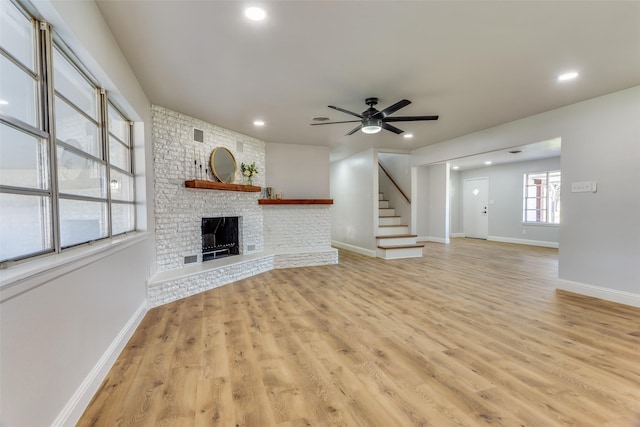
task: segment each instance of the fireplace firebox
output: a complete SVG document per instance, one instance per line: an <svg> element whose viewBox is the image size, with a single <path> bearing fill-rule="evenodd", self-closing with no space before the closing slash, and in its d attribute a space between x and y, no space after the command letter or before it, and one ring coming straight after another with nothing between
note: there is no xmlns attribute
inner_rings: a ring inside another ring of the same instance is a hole
<svg viewBox="0 0 640 427"><path fill-rule="evenodd" d="M202 260L205 261L235 255L239 255L239 217L216 217L214 218L202 218Z"/></svg>

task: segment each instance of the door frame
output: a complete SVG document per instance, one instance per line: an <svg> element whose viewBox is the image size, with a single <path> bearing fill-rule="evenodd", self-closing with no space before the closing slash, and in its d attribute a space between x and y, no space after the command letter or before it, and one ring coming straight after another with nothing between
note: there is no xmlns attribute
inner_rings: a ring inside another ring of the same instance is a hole
<svg viewBox="0 0 640 427"><path fill-rule="evenodd" d="M475 238L488 240L489 232L488 226L489 216L489 211L488 207L489 203L489 196L488 198L489 190L489 176L481 177L467 178L463 179L462 185L463 203L463 232L465 237L469 237L467 231L467 222L466 218L467 214L467 201L466 188L467 182L474 181L486 181L487 197L487 210L486 208L487 233L486 237L470 237Z"/></svg>

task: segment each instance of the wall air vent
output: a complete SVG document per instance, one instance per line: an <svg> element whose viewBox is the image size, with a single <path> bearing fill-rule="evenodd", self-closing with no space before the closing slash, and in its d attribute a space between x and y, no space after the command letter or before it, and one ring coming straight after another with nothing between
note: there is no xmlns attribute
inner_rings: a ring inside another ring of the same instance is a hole
<svg viewBox="0 0 640 427"><path fill-rule="evenodd" d="M199 142L204 142L204 134L203 130L198 129L194 128L194 141Z"/></svg>

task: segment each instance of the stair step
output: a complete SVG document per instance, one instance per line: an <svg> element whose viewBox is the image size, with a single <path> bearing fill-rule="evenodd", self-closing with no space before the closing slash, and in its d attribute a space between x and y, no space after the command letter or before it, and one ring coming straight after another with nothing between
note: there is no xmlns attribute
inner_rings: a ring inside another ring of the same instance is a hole
<svg viewBox="0 0 640 427"><path fill-rule="evenodd" d="M389 201L387 200L379 200L379 208L389 208Z"/></svg>
<svg viewBox="0 0 640 427"><path fill-rule="evenodd" d="M416 241L417 235L391 235L389 236L376 236L377 244L381 246L385 246L412 245L417 243Z"/></svg>
<svg viewBox="0 0 640 427"><path fill-rule="evenodd" d="M409 231L409 225L378 225L378 235L381 236L393 235L402 234L407 234Z"/></svg>
<svg viewBox="0 0 640 427"><path fill-rule="evenodd" d="M389 216L391 217L396 216L395 213L395 209L393 208L379 208L378 213L380 217L385 217Z"/></svg>
<svg viewBox="0 0 640 427"><path fill-rule="evenodd" d="M389 260L394 259L415 258L419 257L423 257L423 249L424 245L420 244L413 245L405 245L383 246L378 246L377 253L377 257Z"/></svg>
<svg viewBox="0 0 640 427"><path fill-rule="evenodd" d="M382 246L382 245L376 246L380 249L391 250L395 249L416 248L422 248L426 245L419 243L415 243L417 244L397 245Z"/></svg>
<svg viewBox="0 0 640 427"><path fill-rule="evenodd" d="M379 226L397 225L401 225L402 219L400 216L380 216L378 222Z"/></svg>

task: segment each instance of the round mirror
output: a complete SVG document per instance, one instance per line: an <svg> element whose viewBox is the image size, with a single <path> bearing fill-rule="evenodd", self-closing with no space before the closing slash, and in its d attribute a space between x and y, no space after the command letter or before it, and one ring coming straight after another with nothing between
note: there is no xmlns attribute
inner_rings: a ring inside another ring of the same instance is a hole
<svg viewBox="0 0 640 427"><path fill-rule="evenodd" d="M218 147L213 150L210 160L211 169L214 175L220 182L232 184L235 181L237 172L237 165L236 160L232 153L226 147Z"/></svg>

